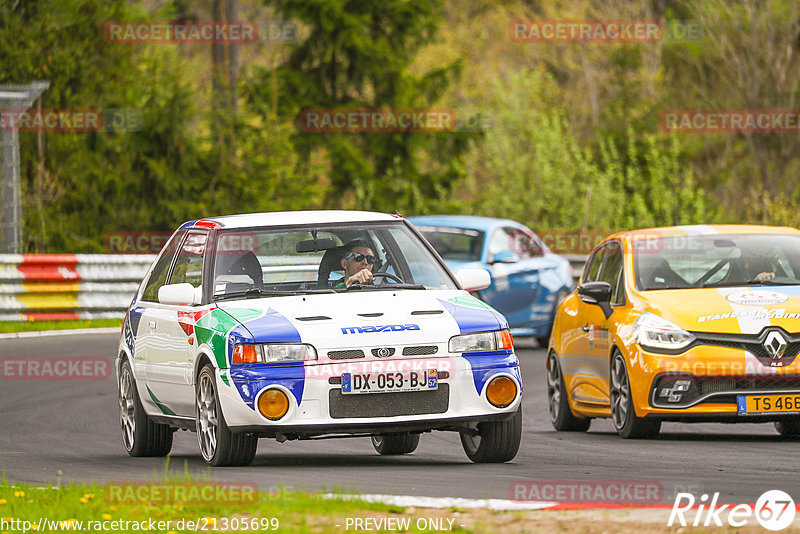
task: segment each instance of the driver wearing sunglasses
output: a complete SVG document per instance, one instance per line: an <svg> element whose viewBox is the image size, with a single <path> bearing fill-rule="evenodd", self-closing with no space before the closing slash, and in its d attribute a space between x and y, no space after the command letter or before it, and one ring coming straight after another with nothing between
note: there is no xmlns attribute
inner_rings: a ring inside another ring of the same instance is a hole
<svg viewBox="0 0 800 534"><path fill-rule="evenodd" d="M376 258L370 246L363 240L358 239L350 242L345 246L345 253L341 261L341 264L345 271L344 277L333 287L350 287L353 283L365 284L373 282L372 268L376 262Z"/></svg>

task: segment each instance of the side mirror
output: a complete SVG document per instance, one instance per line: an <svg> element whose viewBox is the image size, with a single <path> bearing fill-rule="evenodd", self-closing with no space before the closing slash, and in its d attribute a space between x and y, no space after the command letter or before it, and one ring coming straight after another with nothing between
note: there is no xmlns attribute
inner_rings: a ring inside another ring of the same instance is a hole
<svg viewBox="0 0 800 534"><path fill-rule="evenodd" d="M491 279L489 274L486 270L480 269L467 269L460 269L456 274L456 278L463 289L467 291L474 291L487 288L491 283Z"/></svg>
<svg viewBox="0 0 800 534"><path fill-rule="evenodd" d="M189 283L179 283L161 286L158 291L158 299L160 304L175 305L193 305L200 302L199 291Z"/></svg>
<svg viewBox="0 0 800 534"><path fill-rule="evenodd" d="M519 261L520 257L516 254L510 251L502 251L493 255L489 263L493 264L496 263L515 263Z"/></svg>
<svg viewBox="0 0 800 534"><path fill-rule="evenodd" d="M586 303L598 305L603 311L607 320L609 318L613 310L611 309L610 302L612 292L612 288L610 284L606 282L588 282L578 286L577 290L580 299Z"/></svg>

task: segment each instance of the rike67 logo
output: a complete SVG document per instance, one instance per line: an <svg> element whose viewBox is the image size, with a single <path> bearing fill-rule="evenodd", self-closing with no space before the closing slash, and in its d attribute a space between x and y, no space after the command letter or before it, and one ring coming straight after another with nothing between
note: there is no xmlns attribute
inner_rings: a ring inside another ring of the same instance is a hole
<svg viewBox="0 0 800 534"><path fill-rule="evenodd" d="M719 504L719 492L714 493L709 501L709 494L703 494L698 501L691 493L678 493L668 520L668 527L678 524L682 527L688 526L687 519L691 522L691 526L720 526L742 527L748 524L752 524L753 518L762 527L771 531L779 531L791 525L796 515L796 509L794 501L786 492L779 490L769 490L759 497L754 506L749 504Z"/></svg>

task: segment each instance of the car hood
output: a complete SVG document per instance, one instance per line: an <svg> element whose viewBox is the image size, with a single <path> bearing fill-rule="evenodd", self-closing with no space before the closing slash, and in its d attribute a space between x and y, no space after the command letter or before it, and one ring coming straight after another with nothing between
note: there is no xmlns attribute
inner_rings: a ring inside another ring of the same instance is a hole
<svg viewBox="0 0 800 534"><path fill-rule="evenodd" d="M309 343L321 350L426 344L446 344L451 337L459 334L508 328L508 323L502 315L481 301L460 290L416 290L382 291L365 290L350 293L306 295L253 299L222 302L218 306L241 323L247 331L244 342L294 342Z"/></svg>
<svg viewBox="0 0 800 534"><path fill-rule="evenodd" d="M779 326L791 333L800 331L800 286L769 286L747 287L738 287L643 291L640 294L646 301L646 309L663 317L689 331L755 334L760 332L765 326Z"/></svg>

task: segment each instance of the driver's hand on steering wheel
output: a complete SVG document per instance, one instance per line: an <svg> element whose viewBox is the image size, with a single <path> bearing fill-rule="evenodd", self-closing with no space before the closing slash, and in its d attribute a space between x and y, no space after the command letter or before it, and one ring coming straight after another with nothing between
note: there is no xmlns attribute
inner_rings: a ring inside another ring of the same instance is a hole
<svg viewBox="0 0 800 534"><path fill-rule="evenodd" d="M347 287L348 287L355 283L364 284L372 283L374 278L372 272L367 268L365 268L348 278L345 283Z"/></svg>
<svg viewBox="0 0 800 534"><path fill-rule="evenodd" d="M776 277L774 272L761 272L753 279L760 282L770 280Z"/></svg>

